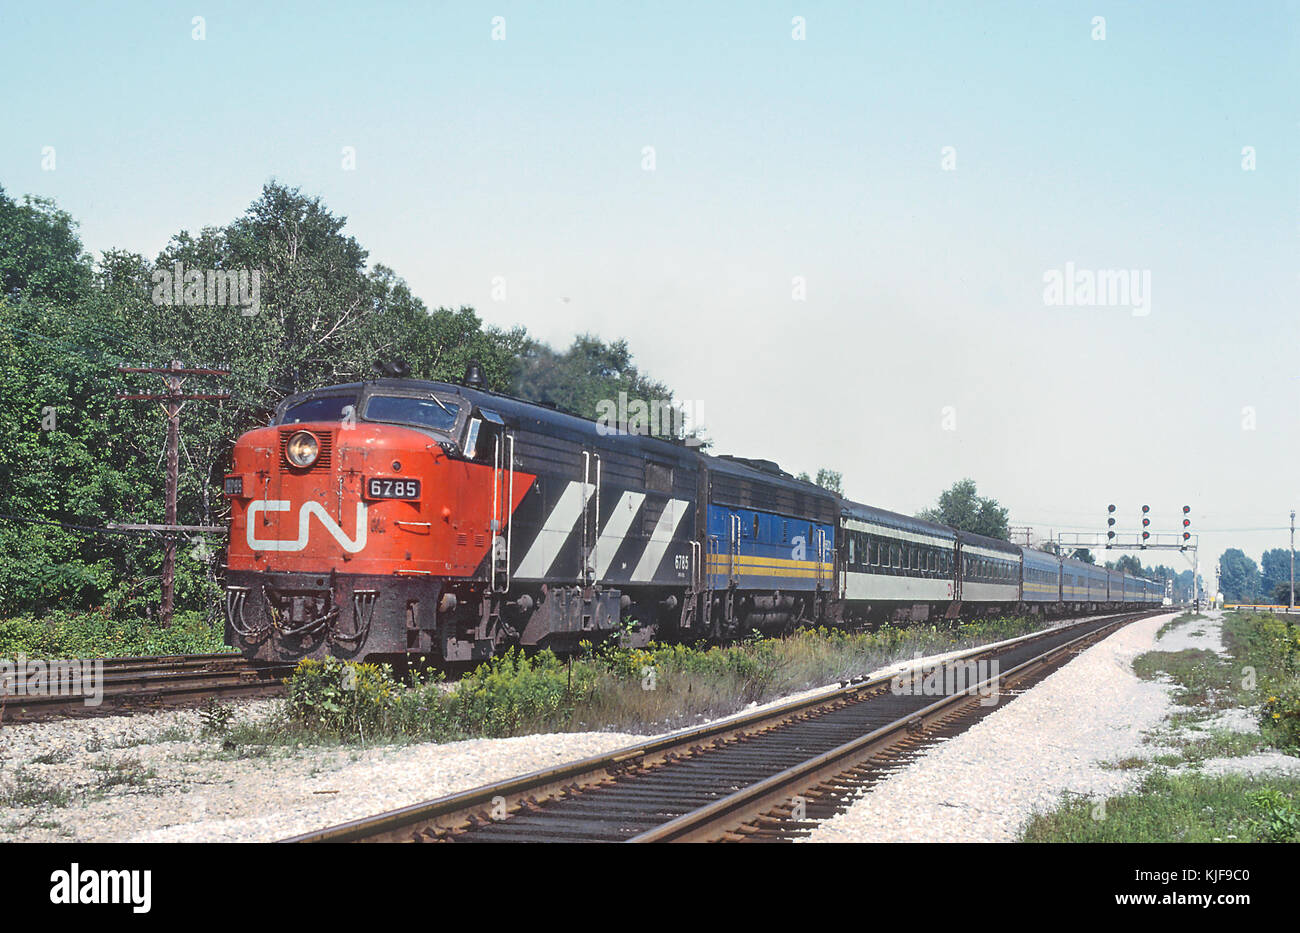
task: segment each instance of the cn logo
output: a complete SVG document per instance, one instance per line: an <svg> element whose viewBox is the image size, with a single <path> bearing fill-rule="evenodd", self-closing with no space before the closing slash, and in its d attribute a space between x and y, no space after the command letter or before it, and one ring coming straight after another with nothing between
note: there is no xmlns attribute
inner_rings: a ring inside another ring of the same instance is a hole
<svg viewBox="0 0 1300 933"><path fill-rule="evenodd" d="M254 550L262 550L291 552L305 550L309 537L311 516L315 515L325 529L347 553L357 553L364 549L367 538L366 503L357 502L355 540L348 537L320 503L313 501L305 502L298 511L298 538L291 540L261 540L256 537L257 523L255 519L260 512L286 512L291 510L291 503L286 500L261 500L250 503L246 523L246 536L249 547Z"/></svg>

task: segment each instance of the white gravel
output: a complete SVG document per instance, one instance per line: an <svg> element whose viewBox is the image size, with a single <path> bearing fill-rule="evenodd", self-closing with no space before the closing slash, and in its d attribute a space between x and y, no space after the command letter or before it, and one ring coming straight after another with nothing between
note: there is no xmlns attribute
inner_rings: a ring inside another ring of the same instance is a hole
<svg viewBox="0 0 1300 933"><path fill-rule="evenodd" d="M1127 772L1101 768L1099 763L1127 756L1140 747L1144 731L1160 723L1171 707L1165 687L1139 680L1131 673L1131 659L1152 648L1157 630L1171 617L1164 615L1129 625L1085 652L1014 701L1007 703L964 733L927 750L869 791L846 811L817 827L807 839L813 842L884 841L974 842L1013 841L1021 824L1037 810L1051 807L1065 793L1112 795L1123 791L1133 779Z"/></svg>
<svg viewBox="0 0 1300 933"><path fill-rule="evenodd" d="M0 817L0 841L269 841L617 748L644 737L615 733L578 733L437 744L387 745L367 749L313 746L277 749L265 758L237 758L221 751L214 739L201 737L198 711L181 710L158 713L0 728L0 773L11 787L18 767L42 786L71 790L74 798L67 806L12 807ZM264 700L237 706L240 716L256 717L267 711ZM134 775L138 783L110 784L113 775Z"/></svg>
<svg viewBox="0 0 1300 933"><path fill-rule="evenodd" d="M848 810L816 828L805 842L961 841L966 842L1015 841L1026 822L1037 812L1051 810L1070 794L1102 799L1133 789L1142 772L1112 767L1118 761L1178 752L1144 740L1179 708L1171 702L1169 685L1141 680L1132 672L1132 659L1149 650L1175 651L1197 648L1223 653L1219 612L1180 625L1157 640L1158 630L1174 616L1167 614L1130 625L1085 652L1026 693L952 739L928 749L861 796ZM1205 760L1197 771L1207 775L1300 773L1300 760L1274 751L1239 757ZM1256 711L1227 709L1198 723L1200 736L1215 730L1258 732ZM1195 738L1198 732L1189 730L1179 737Z"/></svg>

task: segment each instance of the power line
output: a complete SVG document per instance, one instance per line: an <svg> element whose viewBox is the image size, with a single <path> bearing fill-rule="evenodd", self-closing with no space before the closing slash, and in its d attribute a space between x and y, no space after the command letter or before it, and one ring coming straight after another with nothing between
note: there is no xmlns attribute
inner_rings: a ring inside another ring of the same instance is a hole
<svg viewBox="0 0 1300 933"><path fill-rule="evenodd" d="M157 401L164 403L167 412L166 477L165 525L152 526L149 530L172 532L189 530L190 526L178 526L177 521L177 495L179 483L179 428L180 414L185 402L194 400L215 401L229 399L229 393L183 394L181 390L187 376L229 376L229 370L212 368L184 368L179 360L174 360L166 367L118 367L118 372L124 374L150 374L163 376L167 391L163 393L138 393L118 394L121 399ZM174 603L175 541L174 535L164 535L164 563L162 577L162 595L161 618L163 626L171 625Z"/></svg>

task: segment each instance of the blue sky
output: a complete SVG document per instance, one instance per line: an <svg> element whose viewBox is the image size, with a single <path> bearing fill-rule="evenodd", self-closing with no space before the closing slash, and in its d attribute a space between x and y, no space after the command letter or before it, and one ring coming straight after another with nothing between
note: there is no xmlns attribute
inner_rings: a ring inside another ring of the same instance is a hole
<svg viewBox="0 0 1300 933"><path fill-rule="evenodd" d="M718 449L775 458L789 469L839 468L853 497L906 512L926 506L949 482L968 474L1040 532L1102 528L1108 501L1134 512L1146 501L1174 527L1184 501L1205 531L1203 567L1224 547L1286 546L1278 532L1232 530L1281 526L1300 493L1295 473L1300 234L1300 5L1098 3L390 4L6 4L0 15L0 183L10 195L48 195L79 219L86 247L156 253L176 230L228 223L274 178L323 197L376 261L392 266L430 306L472 304L489 323L516 325L561 346L582 330L628 339L643 367L703 407ZM1098 270L1149 270L1152 295L1148 316L1117 308L1044 306L1043 273L1066 265ZM356 170L341 168L343 146L356 147ZM506 40L492 40L493 16L505 17ZM793 277L805 280L807 300L792 301ZM1244 146L1255 147L1256 169L1242 171ZM42 170L43 147L55 147L56 169ZM806 40L791 38L793 17L805 18ZM496 277L507 281L507 300L491 299ZM206 39L193 40L193 16L204 16ZM643 170L643 147L654 146L655 171ZM1106 39L1093 39L1095 16L1105 16ZM940 165L947 146L956 150L955 170Z"/></svg>

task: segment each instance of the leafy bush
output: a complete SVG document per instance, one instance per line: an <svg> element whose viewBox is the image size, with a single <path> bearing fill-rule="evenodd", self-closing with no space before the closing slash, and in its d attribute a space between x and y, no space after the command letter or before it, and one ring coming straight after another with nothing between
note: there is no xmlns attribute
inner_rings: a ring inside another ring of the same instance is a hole
<svg viewBox="0 0 1300 933"><path fill-rule="evenodd" d="M300 661L288 683L288 708L291 718L308 728L343 735L356 734L364 738L367 732L373 735L387 727L387 714L396 701L401 685L394 679L390 665L359 664L330 657L323 660L307 659Z"/></svg>
<svg viewBox="0 0 1300 933"><path fill-rule="evenodd" d="M289 726L299 731L346 741L404 737L441 741L480 736L498 737L541 732L615 728L630 731L658 731L721 716L804 689L866 674L912 656L1000 639L1034 629L1033 620L987 620L963 626L885 626L874 632L851 633L828 629L804 630L784 639L755 636L727 646L652 645L625 648L616 637L597 644L583 643L581 654L566 663L547 650L531 654L515 648L483 664L451 686L415 673L404 684L387 668L328 659L301 662L289 683Z"/></svg>
<svg viewBox="0 0 1300 933"><path fill-rule="evenodd" d="M116 619L106 611L64 611L54 610L39 619L29 615L0 620L0 657L12 658L20 654L30 657L61 658L80 658L172 654L212 653L227 650L223 642L224 632L221 624L209 622L202 613L194 612L177 612L170 627L164 628L159 623L138 617L122 620Z"/></svg>
<svg viewBox="0 0 1300 933"><path fill-rule="evenodd" d="M1292 678L1286 681L1272 685L1273 691L1261 705L1260 719L1261 731L1276 747L1293 751L1300 750L1300 679Z"/></svg>
<svg viewBox="0 0 1300 933"><path fill-rule="evenodd" d="M520 734L524 732L565 728L572 719L575 704L590 694L594 684L594 673L589 666L581 665L572 671L547 649L531 657L514 648L487 662L458 682L447 698L455 725L463 733L497 737ZM571 682L570 673L577 673L576 684Z"/></svg>
<svg viewBox="0 0 1300 933"><path fill-rule="evenodd" d="M1261 733L1277 748L1292 752L1300 751L1300 628L1294 621L1269 613L1238 612L1228 615L1224 629L1226 638L1236 657L1257 670Z"/></svg>
<svg viewBox="0 0 1300 933"><path fill-rule="evenodd" d="M1257 837L1266 842L1291 842L1300 841L1300 809L1293 795L1274 788L1265 788L1250 795L1251 802L1261 811L1260 817L1251 820L1251 826Z"/></svg>

